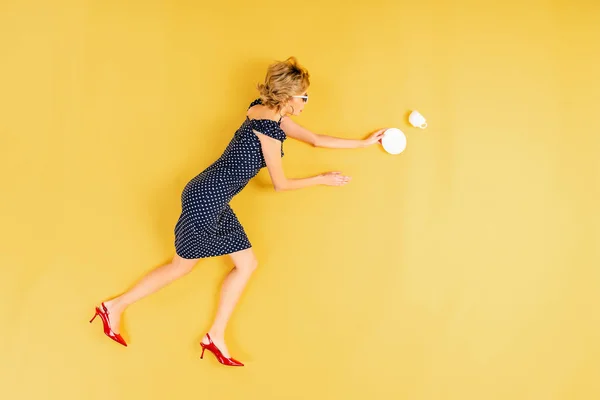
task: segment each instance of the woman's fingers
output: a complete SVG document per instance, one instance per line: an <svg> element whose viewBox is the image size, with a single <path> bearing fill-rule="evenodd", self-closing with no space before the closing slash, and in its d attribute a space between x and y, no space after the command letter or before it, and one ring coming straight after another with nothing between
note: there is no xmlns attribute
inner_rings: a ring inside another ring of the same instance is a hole
<svg viewBox="0 0 600 400"><path fill-rule="evenodd" d="M346 176L340 176L338 180L339 185L344 185L348 183L351 179L350 177Z"/></svg>
<svg viewBox="0 0 600 400"><path fill-rule="evenodd" d="M387 128L382 128L372 133L369 138L369 142L370 144L374 144L378 142L382 139Z"/></svg>
<svg viewBox="0 0 600 400"><path fill-rule="evenodd" d="M332 172L328 172L324 174L324 175L328 177L327 181L329 181L325 184L332 186L341 186L347 184L351 179L351 177L343 175L338 171L334 171Z"/></svg>

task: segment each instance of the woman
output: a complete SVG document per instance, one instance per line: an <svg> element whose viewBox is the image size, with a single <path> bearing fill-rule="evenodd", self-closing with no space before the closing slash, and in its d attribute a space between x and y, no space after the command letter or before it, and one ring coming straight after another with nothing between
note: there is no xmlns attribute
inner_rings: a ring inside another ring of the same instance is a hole
<svg viewBox="0 0 600 400"><path fill-rule="evenodd" d="M305 142L317 147L338 148L354 148L372 145L381 140L384 129L377 131L364 140L351 140L316 134L296 124L288 116L301 114L308 100L309 72L299 64L293 56L284 61L276 62L269 66L264 83L257 86L261 96L251 103L244 121L219 159L190 181L185 187L182 194L182 212L175 226L175 248L176 254L171 262L152 271L130 290L96 307L96 313L90 322L97 316L101 317L105 334L120 344L128 346L118 331L121 315L128 306L190 272L200 258L229 255L235 265L223 283L217 312L213 324L201 342L202 358L205 350L211 351L222 364L232 366L244 365L230 356L224 340L224 334L228 321L237 302L252 273L257 268L257 261L244 229L228 204L263 167L267 168L276 191L284 191L317 185L344 186L351 178L338 172L329 172L316 176L299 179L291 179L286 177L282 168L283 142L289 137Z"/></svg>

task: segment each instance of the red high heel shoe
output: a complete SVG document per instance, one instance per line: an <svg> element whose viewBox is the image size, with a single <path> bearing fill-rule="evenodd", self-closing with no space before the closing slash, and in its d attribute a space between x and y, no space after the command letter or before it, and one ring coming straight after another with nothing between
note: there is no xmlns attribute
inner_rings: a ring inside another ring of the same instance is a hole
<svg viewBox="0 0 600 400"><path fill-rule="evenodd" d="M102 319L104 332L108 337L122 345L127 347L127 344L120 334L116 333L111 329L110 325L109 314L106 307L103 302L100 308L96 306L94 317L90 320L90 324L98 315Z"/></svg>
<svg viewBox="0 0 600 400"><path fill-rule="evenodd" d="M208 333L206 335L209 341L209 344L207 344L200 342L202 349L201 359L203 359L204 351L208 350L213 353L219 362L224 365L229 366L244 366L244 364L238 361L233 358L229 358L225 357L219 349L213 342Z"/></svg>

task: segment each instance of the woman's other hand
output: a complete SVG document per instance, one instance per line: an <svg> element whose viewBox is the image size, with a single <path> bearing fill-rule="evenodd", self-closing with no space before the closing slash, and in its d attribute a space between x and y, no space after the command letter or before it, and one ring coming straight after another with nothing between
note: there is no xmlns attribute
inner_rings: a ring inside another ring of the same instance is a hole
<svg viewBox="0 0 600 400"><path fill-rule="evenodd" d="M343 175L337 171L329 172L319 175L320 180L322 185L333 186L341 186L345 185L351 181L351 177Z"/></svg>

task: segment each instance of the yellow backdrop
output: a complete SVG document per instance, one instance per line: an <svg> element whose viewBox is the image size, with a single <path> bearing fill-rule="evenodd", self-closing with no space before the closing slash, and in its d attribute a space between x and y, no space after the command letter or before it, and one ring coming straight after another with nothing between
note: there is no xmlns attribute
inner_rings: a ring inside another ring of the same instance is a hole
<svg viewBox="0 0 600 400"><path fill-rule="evenodd" d="M600 2L589 0L479 2L463 0L387 1L224 2L207 5L192 1L66 1L4 0L0 6L2 60L0 66L2 205L0 304L2 398L11 399L529 399L598 399L600 395L599 295L600 110ZM227 336L232 353L248 365L240 369L223 368L211 357L201 361L198 342L213 318L221 280L231 266L226 258L203 260L191 275L131 307L124 317L124 333L131 346L124 349L102 335L100 323L87 324L96 303L122 291L148 271L173 257L173 229L180 212L180 194L185 184L218 156L242 121L269 63L293 55L312 72L311 99L298 122L319 133L359 139L378 127L398 127L406 133L409 145L399 157L386 154L379 146L360 150L325 150L288 140L283 164L292 178L338 169L354 177L350 186L274 193L265 170L232 203L262 262L233 316ZM414 108L427 116L430 127L423 131L408 126L406 116Z"/></svg>

